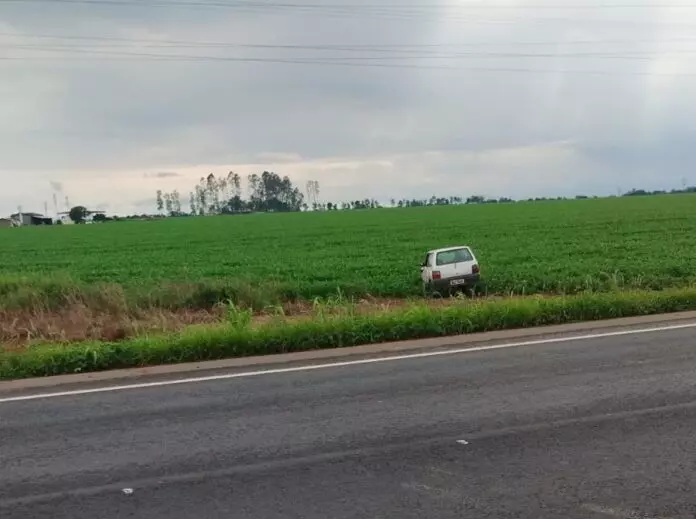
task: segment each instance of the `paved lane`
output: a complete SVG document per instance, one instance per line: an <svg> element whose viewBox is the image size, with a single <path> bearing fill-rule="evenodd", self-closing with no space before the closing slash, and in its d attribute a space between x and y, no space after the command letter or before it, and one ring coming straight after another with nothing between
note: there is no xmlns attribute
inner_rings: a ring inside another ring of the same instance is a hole
<svg viewBox="0 0 696 519"><path fill-rule="evenodd" d="M296 372L163 387L0 403L0 518L41 517L80 519L135 517L152 518L341 518L490 517L571 518L636 517L669 519L696 518L696 329L687 329Z"/></svg>

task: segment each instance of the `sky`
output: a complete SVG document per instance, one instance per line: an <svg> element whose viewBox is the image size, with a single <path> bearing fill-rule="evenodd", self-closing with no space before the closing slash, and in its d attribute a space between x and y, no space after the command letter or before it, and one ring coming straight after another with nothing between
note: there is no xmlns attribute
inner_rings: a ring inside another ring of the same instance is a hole
<svg viewBox="0 0 696 519"><path fill-rule="evenodd" d="M519 198L539 196L610 195L636 188L669 189L696 183L696 3L648 0L487 1L293 0L0 0L0 217L18 210L53 213L55 193L59 210L78 204L118 214L155 212L155 190L179 190L184 200L202 175L236 172L243 176L268 170L288 176L301 188L309 180L318 180L322 201L476 195Z"/></svg>

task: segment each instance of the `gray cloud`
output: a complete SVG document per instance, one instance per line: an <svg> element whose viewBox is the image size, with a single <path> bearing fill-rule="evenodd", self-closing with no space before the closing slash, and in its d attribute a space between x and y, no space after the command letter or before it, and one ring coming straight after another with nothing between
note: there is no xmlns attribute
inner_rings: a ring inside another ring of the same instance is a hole
<svg viewBox="0 0 696 519"><path fill-rule="evenodd" d="M174 178L179 177L182 175L176 172L163 172L147 173L147 172L143 174L144 179L145 178Z"/></svg>
<svg viewBox="0 0 696 519"><path fill-rule="evenodd" d="M203 173L273 169L300 182L312 177L321 181L323 195L337 198L419 196L423 193L476 192L513 196L615 192L616 187L677 187L685 175L693 183L696 106L692 99L696 86L695 42L696 10L664 7L617 9L528 9L530 0L513 10L408 10L399 2L370 14L368 7L291 10L150 8L47 3L41 10L20 4L4 6L0 19L0 40L4 55L23 59L0 61L0 181L13 180L13 192L0 191L0 214L21 204L40 206L50 195L49 182L62 183L64 194L86 203L110 192L110 207L118 211L131 210L157 189L178 189L185 194ZM320 46L323 50L205 46L157 47L145 40ZM128 41L56 40L29 37L58 31L63 35L113 37ZM231 59L322 60L339 58L341 65L226 61ZM152 60L152 55L197 56L188 61ZM326 46L373 46L359 51L329 50ZM34 50L12 48L8 45L34 45ZM50 53L35 46L54 46Z"/></svg>
<svg viewBox="0 0 696 519"><path fill-rule="evenodd" d="M155 204L155 198L138 199L131 202L131 207L137 212L153 212Z"/></svg>

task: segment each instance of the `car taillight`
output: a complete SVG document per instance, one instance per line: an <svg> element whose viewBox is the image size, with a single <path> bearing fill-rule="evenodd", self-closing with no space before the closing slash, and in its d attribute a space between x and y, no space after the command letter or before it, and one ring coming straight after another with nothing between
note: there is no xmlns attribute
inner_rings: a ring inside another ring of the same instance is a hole
<svg viewBox="0 0 696 519"><path fill-rule="evenodd" d="M478 264L474 264L472 268L472 273L475 274L479 274L480 272L480 268Z"/></svg>
<svg viewBox="0 0 696 519"><path fill-rule="evenodd" d="M432 279L435 280L439 280L441 279L441 275L440 271L433 271L432 274Z"/></svg>

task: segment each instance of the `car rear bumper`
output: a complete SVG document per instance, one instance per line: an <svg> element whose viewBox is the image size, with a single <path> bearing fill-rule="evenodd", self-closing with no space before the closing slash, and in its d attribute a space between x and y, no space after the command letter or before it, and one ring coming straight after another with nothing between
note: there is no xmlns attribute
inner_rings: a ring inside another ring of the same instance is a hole
<svg viewBox="0 0 696 519"><path fill-rule="evenodd" d="M480 274L472 274L470 275L460 276L431 281L432 288L439 290L452 289L476 285L480 280Z"/></svg>

